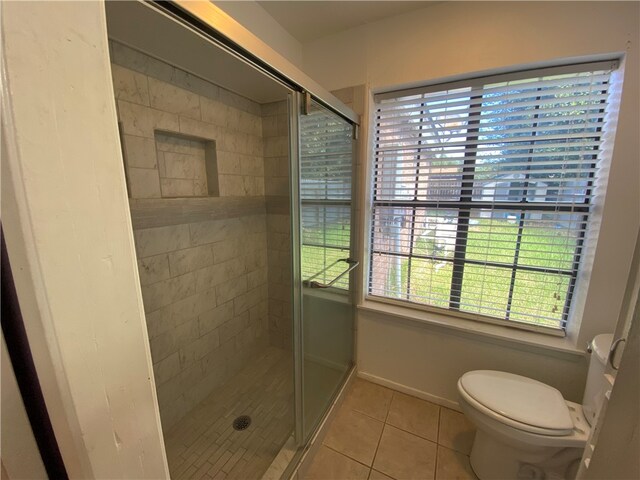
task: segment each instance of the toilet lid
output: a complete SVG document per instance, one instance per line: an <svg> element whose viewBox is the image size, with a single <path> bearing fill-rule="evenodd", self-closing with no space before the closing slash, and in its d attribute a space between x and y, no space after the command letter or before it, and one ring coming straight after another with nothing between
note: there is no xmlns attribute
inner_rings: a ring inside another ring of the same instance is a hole
<svg viewBox="0 0 640 480"><path fill-rule="evenodd" d="M485 370L466 372L460 379L460 384L471 397L485 407L503 416L524 424L549 430L562 430L570 432L573 428L573 423L566 403L561 393L556 389L543 383L521 376L504 372Z"/></svg>

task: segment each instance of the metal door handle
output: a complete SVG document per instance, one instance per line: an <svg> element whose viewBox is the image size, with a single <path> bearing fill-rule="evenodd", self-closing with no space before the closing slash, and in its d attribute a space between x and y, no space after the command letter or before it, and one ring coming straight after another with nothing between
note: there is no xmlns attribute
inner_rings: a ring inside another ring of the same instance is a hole
<svg viewBox="0 0 640 480"><path fill-rule="evenodd" d="M617 371L619 367L619 364L618 366L614 365L614 361L615 355L620 344L624 342L626 342L626 338L619 338L615 340L611 346L610 351L608 357L608 362L613 369Z"/></svg>
<svg viewBox="0 0 640 480"><path fill-rule="evenodd" d="M353 270L359 265L359 261L354 260L349 258L339 259L334 262L330 265L326 267L321 271L307 280L303 281L303 285L312 288L329 288L345 275L349 273ZM348 268L341 273L328 283L322 283L312 280L322 274L340 262L345 262L349 265Z"/></svg>

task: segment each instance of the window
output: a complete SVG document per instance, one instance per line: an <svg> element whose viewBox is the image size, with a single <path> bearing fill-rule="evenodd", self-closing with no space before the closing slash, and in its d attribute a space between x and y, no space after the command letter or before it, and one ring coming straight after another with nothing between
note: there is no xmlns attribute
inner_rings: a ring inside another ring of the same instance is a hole
<svg viewBox="0 0 640 480"><path fill-rule="evenodd" d="M350 258L350 245L351 199L353 132L351 125L312 100L310 111L300 117L300 180L302 240L301 259L302 278L325 284L330 283L348 268L346 260ZM349 290L349 276L345 275L337 279L332 287Z"/></svg>
<svg viewBox="0 0 640 480"><path fill-rule="evenodd" d="M512 74L376 95L374 167L368 295L430 306L495 322L562 335L566 325L583 255L584 240L590 225L591 206L598 169L612 62Z"/></svg>

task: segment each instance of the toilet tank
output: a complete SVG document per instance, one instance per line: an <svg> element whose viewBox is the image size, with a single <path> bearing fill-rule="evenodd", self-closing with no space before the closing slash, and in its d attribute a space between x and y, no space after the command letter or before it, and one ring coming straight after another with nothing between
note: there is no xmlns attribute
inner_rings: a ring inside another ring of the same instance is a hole
<svg viewBox="0 0 640 480"><path fill-rule="evenodd" d="M593 425L596 416L602 404L606 391L611 387L605 376L605 369L613 338L613 334L601 334L594 337L591 343L591 347L592 351L589 364L586 386L582 404L585 417L589 424Z"/></svg>

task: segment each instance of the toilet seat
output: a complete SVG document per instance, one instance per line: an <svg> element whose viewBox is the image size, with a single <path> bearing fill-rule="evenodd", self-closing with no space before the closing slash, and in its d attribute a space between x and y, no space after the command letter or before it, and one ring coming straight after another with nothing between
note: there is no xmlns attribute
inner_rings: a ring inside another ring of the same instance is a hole
<svg viewBox="0 0 640 480"><path fill-rule="evenodd" d="M540 435L551 436L564 436L572 434L574 425L566 402L558 390L540 382L524 377L504 372L485 370L466 372L459 380L458 384L460 393L469 404L486 415L504 424L523 431Z"/></svg>

